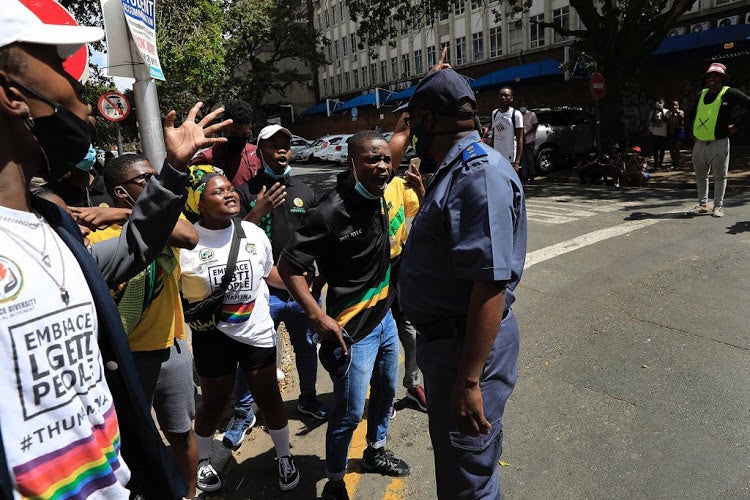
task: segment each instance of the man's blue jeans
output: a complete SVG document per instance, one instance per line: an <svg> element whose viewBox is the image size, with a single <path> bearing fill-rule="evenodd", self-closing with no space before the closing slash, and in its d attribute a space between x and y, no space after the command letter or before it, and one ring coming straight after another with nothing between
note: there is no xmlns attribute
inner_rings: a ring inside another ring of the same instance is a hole
<svg viewBox="0 0 750 500"><path fill-rule="evenodd" d="M451 421L450 397L455 381L459 362L465 346L465 336L430 341L418 331L417 342L417 362L424 376L429 422L429 429L435 460L437 495L440 500L451 500L500 499L498 463L502 450L502 418L506 402L515 386L518 372L519 334L518 326L511 310L502 322L501 327L486 363L480 381L484 415L492 426L489 434L472 437L460 435Z"/></svg>
<svg viewBox="0 0 750 500"><path fill-rule="evenodd" d="M384 446L390 423L390 413L397 386L399 345L396 324L389 309L382 321L364 338L349 347L352 357L351 365L347 376L342 380L333 380L335 406L329 417L329 422L326 437L326 472L329 480L338 480L343 478L346 472L349 448L354 430L362 419L369 385L370 389L366 437L368 445L379 448Z"/></svg>
<svg viewBox="0 0 750 500"><path fill-rule="evenodd" d="M299 378L301 397L306 398L315 398L318 362L316 344L311 341L313 331L305 312L297 302L285 291L272 289L269 298L270 314L274 322L274 327L278 330L279 324L283 321L289 334L295 355L295 362ZM244 376L238 368L237 382L235 386L236 408L250 409L253 399L247 387Z"/></svg>

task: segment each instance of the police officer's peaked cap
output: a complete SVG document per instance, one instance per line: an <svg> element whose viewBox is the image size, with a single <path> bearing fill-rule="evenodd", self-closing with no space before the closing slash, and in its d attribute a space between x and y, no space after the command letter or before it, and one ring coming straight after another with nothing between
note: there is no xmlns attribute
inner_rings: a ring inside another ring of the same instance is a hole
<svg viewBox="0 0 750 500"><path fill-rule="evenodd" d="M457 115L466 114L465 110L459 110L459 102L465 99L469 100L475 109L476 105L475 95L466 79L451 68L430 73L420 81L405 109L410 110L416 108L430 110L443 115Z"/></svg>

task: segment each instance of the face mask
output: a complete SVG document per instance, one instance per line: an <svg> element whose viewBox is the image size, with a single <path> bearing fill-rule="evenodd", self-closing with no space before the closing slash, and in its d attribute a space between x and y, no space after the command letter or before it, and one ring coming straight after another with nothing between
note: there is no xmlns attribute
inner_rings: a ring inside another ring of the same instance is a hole
<svg viewBox="0 0 750 500"><path fill-rule="evenodd" d="M363 197L368 200L378 200L381 196L371 194L361 183L358 178L355 164L352 158L351 162L354 175L355 179L355 191Z"/></svg>
<svg viewBox="0 0 750 500"><path fill-rule="evenodd" d="M283 173L279 174L277 173L267 164L260 148L258 148L257 151L258 156L261 160L262 166L263 164L265 174L272 178L276 180L280 180L288 176L291 170L291 165L287 165Z"/></svg>
<svg viewBox="0 0 750 500"><path fill-rule="evenodd" d="M432 141L432 135L422 124L411 126L411 143L416 155L424 160L430 148Z"/></svg>
<svg viewBox="0 0 750 500"><path fill-rule="evenodd" d="M17 82L12 82L13 85L47 103L55 109L52 115L27 120L26 125L35 137L41 148L46 159L49 180L55 181L60 179L69 171L87 158L93 148L91 146L91 140L88 127L85 121L61 104L50 99L36 91Z"/></svg>
<svg viewBox="0 0 750 500"><path fill-rule="evenodd" d="M94 164L96 160L96 151L92 145L90 145L89 150L86 155L85 158L75 165L76 168L82 170L86 172L90 171Z"/></svg>
<svg viewBox="0 0 750 500"><path fill-rule="evenodd" d="M243 137L229 136L231 137L227 137L227 142L226 142L228 150L235 152L241 151L247 144L249 138Z"/></svg>

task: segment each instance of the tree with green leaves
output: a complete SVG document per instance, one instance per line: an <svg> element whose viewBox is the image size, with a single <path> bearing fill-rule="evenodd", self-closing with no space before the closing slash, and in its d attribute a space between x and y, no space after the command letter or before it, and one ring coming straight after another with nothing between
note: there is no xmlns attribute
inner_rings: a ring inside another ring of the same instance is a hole
<svg viewBox="0 0 750 500"><path fill-rule="evenodd" d="M623 90L646 57L658 47L678 18L691 7L695 0L570 0L569 5L575 9L586 29L575 30L553 23L542 23L546 28L553 29L564 36L573 37L572 46L576 51L588 55L592 62L591 69L602 73L607 83L607 94L601 101L602 125L602 137L606 139L617 138L622 132L621 118L623 103ZM450 12L454 0L432 0L428 2L419 2L412 0L381 0L375 3L368 0L348 0L350 17L359 23L357 32L365 45L375 50L385 42L393 42L399 35L396 27L399 20L409 20L415 25L432 25L438 12ZM502 0L501 5L488 11L497 19L506 16L516 20L532 3L527 0Z"/></svg>
<svg viewBox="0 0 750 500"><path fill-rule="evenodd" d="M284 96L291 85L313 79L313 67L326 63L320 48L323 41L319 32L313 28L308 18L306 7L297 0L236 0L227 3L224 27L226 51L226 69L229 75L229 82L227 86L227 97L243 99L251 105L258 115L265 116L269 111L263 102L269 92L274 91Z"/></svg>

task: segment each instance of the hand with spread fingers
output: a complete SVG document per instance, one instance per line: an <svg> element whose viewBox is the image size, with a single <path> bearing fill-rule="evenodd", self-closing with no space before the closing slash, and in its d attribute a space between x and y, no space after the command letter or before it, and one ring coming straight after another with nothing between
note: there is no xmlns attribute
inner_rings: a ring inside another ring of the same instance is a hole
<svg viewBox="0 0 750 500"><path fill-rule="evenodd" d="M284 203L286 198L286 187L277 181L268 189L263 185L255 200L255 205L245 218L245 220L258 224L263 216L273 211Z"/></svg>
<svg viewBox="0 0 750 500"><path fill-rule="evenodd" d="M175 127L176 117L176 111L172 110L164 117L164 137L167 153L167 160L176 170L187 171L188 163L195 153L201 149L217 143L228 141L223 137L211 137L231 124L233 120L226 120L212 125L210 124L224 112L224 108L220 107L209 113L196 123L196 117L204 103L198 102L190 110L185 120L179 127Z"/></svg>

